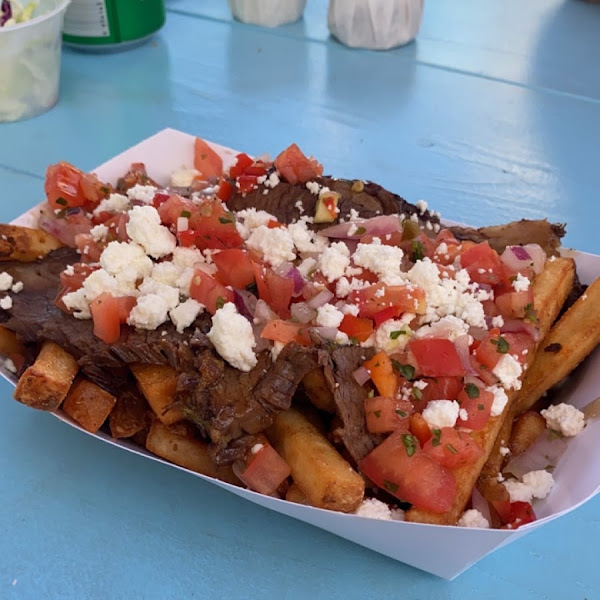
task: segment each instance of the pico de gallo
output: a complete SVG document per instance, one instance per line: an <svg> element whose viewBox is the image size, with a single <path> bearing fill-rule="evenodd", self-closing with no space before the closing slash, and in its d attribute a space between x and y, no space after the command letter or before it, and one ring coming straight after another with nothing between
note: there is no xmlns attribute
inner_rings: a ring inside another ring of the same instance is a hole
<svg viewBox="0 0 600 600"><path fill-rule="evenodd" d="M82 259L62 273L57 306L79 318L92 318L95 336L107 343L117 342L124 325L152 329L170 321L181 332L192 331L195 318L206 310L213 318L212 342L223 359L242 371L252 370L259 352L270 352L273 362L286 344L337 346L351 345L369 349L369 357L352 375L369 392L363 406L367 432L381 436L382 442L358 463L359 470L381 490L404 503L439 514L449 510L456 494L456 472L480 460L484 453L474 435L504 411L510 391L519 389L524 367L539 338L532 283L543 268L547 256L538 245L510 246L500 255L486 242L461 241L440 225L425 227L414 216L392 215L363 219L358 214L340 215L337 195L319 182L324 168L293 144L273 160L240 154L228 169L210 145L198 138L195 143L193 166L178 173L177 184L186 188L158 185L142 164L135 164L114 184L62 162L48 168L45 185L47 200L39 225L79 251ZM236 213L227 207L232 196L262 189L266 195L282 181L307 187L318 199L315 211L288 225L268 213L250 208ZM290 473L264 437L238 475L250 487L271 494ZM532 519L530 503L502 506L505 526ZM310 227L315 223L326 224L317 231Z"/></svg>

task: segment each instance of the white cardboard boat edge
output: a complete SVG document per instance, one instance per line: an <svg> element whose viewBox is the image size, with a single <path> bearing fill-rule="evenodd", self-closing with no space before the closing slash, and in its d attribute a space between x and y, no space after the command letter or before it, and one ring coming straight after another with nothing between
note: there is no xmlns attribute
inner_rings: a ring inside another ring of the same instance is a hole
<svg viewBox="0 0 600 600"><path fill-rule="evenodd" d="M554 472L556 483L548 498L534 505L538 520L517 530L477 529L369 519L295 504L263 495L207 477L169 463L128 442L115 440L103 433L88 434L120 448L184 471L213 483L259 505L313 525L389 557L446 579L453 579L491 552L522 537L549 522L575 509L600 491L600 446L595 442L600 436L600 419L587 424L584 431L572 440ZM102 179L113 183L126 172L131 162L144 162L151 177L163 185L168 183L170 173L183 166L192 167L194 136L172 129L164 129L106 162L93 171ZM581 408L600 395L600 352L596 351L579 370L576 387L570 385L561 400ZM581 280L587 284L600 275L600 256L571 251L565 251L576 259ZM13 224L32 227L36 225L38 211L35 207L13 220ZM223 158L226 166L234 161L237 152L223 146L211 144ZM83 431L80 427L59 411L55 416L74 427ZM2 370L4 377L15 383L14 376Z"/></svg>

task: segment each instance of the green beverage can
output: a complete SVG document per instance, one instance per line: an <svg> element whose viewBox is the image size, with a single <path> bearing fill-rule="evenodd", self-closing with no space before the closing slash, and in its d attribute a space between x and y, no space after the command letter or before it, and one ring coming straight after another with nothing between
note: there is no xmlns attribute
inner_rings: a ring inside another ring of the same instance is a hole
<svg viewBox="0 0 600 600"><path fill-rule="evenodd" d="M66 44L83 50L94 51L109 51L118 50L142 43L162 27L165 21L165 9L164 0L72 0L64 19L63 39Z"/></svg>

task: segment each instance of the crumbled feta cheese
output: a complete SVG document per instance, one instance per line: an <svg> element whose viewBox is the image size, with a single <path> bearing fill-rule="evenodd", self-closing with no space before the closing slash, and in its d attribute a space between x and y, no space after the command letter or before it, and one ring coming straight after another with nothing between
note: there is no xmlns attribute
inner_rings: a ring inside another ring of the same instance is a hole
<svg viewBox="0 0 600 600"><path fill-rule="evenodd" d="M250 371L257 363L257 358L253 350L256 343L252 327L249 321L237 312L235 305L229 301L212 316L212 327L207 335L221 357L234 367L242 371Z"/></svg>
<svg viewBox="0 0 600 600"><path fill-rule="evenodd" d="M169 310L175 308L179 303L180 290L176 287L171 286L147 276L138 288L138 291L141 296L149 295L153 294L161 296L168 307Z"/></svg>
<svg viewBox="0 0 600 600"><path fill-rule="evenodd" d="M128 324L137 328L150 330L154 330L168 319L169 304L168 300L161 295L152 293L139 297L136 304L131 311L127 320Z"/></svg>
<svg viewBox="0 0 600 600"><path fill-rule="evenodd" d="M284 228L271 228L261 225L253 230L247 240L247 246L251 249L259 252L266 261L275 267L286 261L292 261L296 258L294 241L290 233Z"/></svg>
<svg viewBox="0 0 600 600"><path fill-rule="evenodd" d="M177 245L175 236L170 232L168 228L162 225L159 213L153 206L135 206L129 213L129 220L126 226L126 230L131 240L142 246L147 255L157 259L172 253Z"/></svg>
<svg viewBox="0 0 600 600"><path fill-rule="evenodd" d="M503 456L507 456L510 452L510 450L509 448L505 446L501 446L499 449L499 453Z"/></svg>
<svg viewBox="0 0 600 600"><path fill-rule="evenodd" d="M114 276L104 269L98 269L89 274L87 278L84 281L82 287L84 291L87 302L91 302L104 292L108 292L115 296L124 295L122 287Z"/></svg>
<svg viewBox="0 0 600 600"><path fill-rule="evenodd" d="M185 267L194 268L197 263L205 263L206 261L200 250L196 248L178 246L174 249L172 261L175 266L183 268Z"/></svg>
<svg viewBox="0 0 600 600"><path fill-rule="evenodd" d="M438 245L438 246L435 251L435 254L442 256L442 255L446 255L448 252L448 248L447 243L443 242Z"/></svg>
<svg viewBox="0 0 600 600"><path fill-rule="evenodd" d="M359 312L359 308L357 305L349 304L344 304L341 308L341 312L345 314L349 314L353 316L358 316Z"/></svg>
<svg viewBox="0 0 600 600"><path fill-rule="evenodd" d="M122 288L123 294L134 289L137 281L143 279L151 273L153 266L152 260L147 256L142 247L134 243L129 243L113 241L109 243L100 256L100 266L109 274L115 276Z"/></svg>
<svg viewBox="0 0 600 600"><path fill-rule="evenodd" d="M365 498L356 510L354 514L358 516L375 519L386 520L392 520L392 515L390 507L386 503L374 498Z"/></svg>
<svg viewBox="0 0 600 600"><path fill-rule="evenodd" d="M4 310L8 310L12 308L13 302L11 297L7 295L0 299L0 308Z"/></svg>
<svg viewBox="0 0 600 600"><path fill-rule="evenodd" d="M444 427L452 427L455 425L459 415L460 406L457 401L443 400L434 400L429 402L424 410L423 409L422 415L432 429L435 428L440 429Z"/></svg>
<svg viewBox="0 0 600 600"><path fill-rule="evenodd" d="M99 224L94 227L90 230L90 234L95 242L101 242L105 240L108 234L109 230L107 226L103 224Z"/></svg>
<svg viewBox="0 0 600 600"><path fill-rule="evenodd" d="M278 220L273 215L265 211L254 209L256 208L249 208L236 213L236 228L238 232L243 239L247 239L254 230L262 225L266 226L269 222Z"/></svg>
<svg viewBox="0 0 600 600"><path fill-rule="evenodd" d="M127 190L127 197L131 200L136 200L143 203L147 205L151 204L157 191L158 191L156 187L150 185L146 185L136 184L131 188Z"/></svg>
<svg viewBox="0 0 600 600"><path fill-rule="evenodd" d="M16 366L11 358L5 358L3 364L4 368L9 372L15 374L17 373L17 369Z"/></svg>
<svg viewBox="0 0 600 600"><path fill-rule="evenodd" d="M494 417L499 416L503 411L508 402L508 398L506 393L504 389L497 385L487 387L487 391L491 391L494 397L491 408L491 416Z"/></svg>
<svg viewBox="0 0 600 600"><path fill-rule="evenodd" d="M178 287L177 282L184 269L176 265L171 261L162 261L164 262L154 263L150 276L153 279L169 286Z"/></svg>
<svg viewBox="0 0 600 600"><path fill-rule="evenodd" d="M542 410L540 414L544 417L548 428L559 432L563 435L567 437L575 436L582 431L585 425L585 414L573 406L565 403L560 404L551 406L546 409Z"/></svg>
<svg viewBox="0 0 600 600"><path fill-rule="evenodd" d="M404 254L401 248L393 246L383 245L375 243L369 244L363 244L359 243L356 250L353 255L353 260L356 265L366 268L377 274L381 281L389 285L396 285L404 283L404 278L401 272L401 264Z"/></svg>
<svg viewBox="0 0 600 600"><path fill-rule="evenodd" d="M96 216L104 212L115 213L126 211L129 207L130 201L126 196L118 193L112 193L109 197L102 200L94 210L93 213Z"/></svg>
<svg viewBox="0 0 600 600"><path fill-rule="evenodd" d="M314 258L308 257L299 264L297 268L304 278L308 279L309 275L316 269L318 263Z"/></svg>
<svg viewBox="0 0 600 600"><path fill-rule="evenodd" d="M420 214L423 215L427 210L428 206L427 202L421 199L416 202L416 205L419 210Z"/></svg>
<svg viewBox="0 0 600 600"><path fill-rule="evenodd" d="M317 234L308 228L306 222L301 220L291 224L286 228L291 235L295 246L299 253L310 252L321 252L327 249L328 241L326 238Z"/></svg>
<svg viewBox="0 0 600 600"><path fill-rule="evenodd" d="M274 341L273 346L271 349L271 358L274 363L277 359L281 351L282 351L286 344L283 342L278 341Z"/></svg>
<svg viewBox="0 0 600 600"><path fill-rule="evenodd" d="M522 476L522 482L512 478L502 482L509 493L511 502L531 502L533 498L542 499L547 497L554 484L554 480L552 474L544 470L540 470L527 473Z"/></svg>
<svg viewBox="0 0 600 600"><path fill-rule="evenodd" d="M319 260L319 267L321 272L327 279L331 283L343 276L346 269L350 264L350 252L346 244L342 242L333 242L331 245L323 250Z"/></svg>
<svg viewBox="0 0 600 600"><path fill-rule="evenodd" d="M204 306L195 300L190 298L169 311L169 315L178 332L181 333L194 322L196 318L203 310Z"/></svg>
<svg viewBox="0 0 600 600"><path fill-rule="evenodd" d="M315 321L317 325L327 327L339 327L345 315L333 305L328 303L317 308L317 315Z"/></svg>
<svg viewBox="0 0 600 600"><path fill-rule="evenodd" d="M415 315L410 313L405 313L401 319L391 319L386 321L378 327L375 333L374 345L377 351L383 351L390 353L402 350L407 344L412 337L413 333L408 324L414 319Z"/></svg>
<svg viewBox="0 0 600 600"><path fill-rule="evenodd" d="M459 519L456 525L462 527L481 528L489 528L490 525L487 519L476 509L469 509L464 512Z"/></svg>
<svg viewBox="0 0 600 600"><path fill-rule="evenodd" d="M496 315L498 316L493 317L491 321L492 327L497 328L502 328L504 324L504 320L502 316L500 315Z"/></svg>
<svg viewBox="0 0 600 600"><path fill-rule="evenodd" d="M74 275L74 269L73 265L67 265L63 272L68 276L70 276Z"/></svg>
<svg viewBox="0 0 600 600"><path fill-rule="evenodd" d="M89 310L89 304L86 298L85 289L82 287L77 290L66 294L62 297L62 301L68 309L73 311L73 317L81 319L91 319L91 314Z"/></svg>
<svg viewBox="0 0 600 600"><path fill-rule="evenodd" d="M519 378L522 373L522 369L521 365L514 357L509 354L503 354L496 366L492 369L492 373L499 379L505 389L513 389L517 390L521 389L521 382Z"/></svg>
<svg viewBox="0 0 600 600"><path fill-rule="evenodd" d="M14 283L11 289L12 292L15 293L19 293L23 290L24 286L24 283L21 281L17 281L19 282Z"/></svg>
<svg viewBox="0 0 600 600"><path fill-rule="evenodd" d="M200 176L200 172L195 169L191 169L184 167L182 167L173 171L170 176L170 185L174 187L187 187L191 186L194 180L198 176Z"/></svg>
<svg viewBox="0 0 600 600"><path fill-rule="evenodd" d="M13 278L10 274L6 272L2 272L1 274L0 272L0 291L8 291L11 287L13 284Z"/></svg>
<svg viewBox="0 0 600 600"><path fill-rule="evenodd" d="M462 407L459 411L459 419L463 421L467 421L469 419L469 415L467 410L463 408Z"/></svg>
<svg viewBox="0 0 600 600"><path fill-rule="evenodd" d="M429 337L438 338L445 338L453 341L462 336L468 334L469 329L469 325L462 320L452 315L448 315L433 323L422 326L415 333L415 337L420 338L425 338Z"/></svg>
<svg viewBox="0 0 600 600"><path fill-rule="evenodd" d="M312 193L310 194L318 195L321 189L321 187L317 182L313 181L309 181L305 184L307 189Z"/></svg>
<svg viewBox="0 0 600 600"><path fill-rule="evenodd" d="M530 280L526 277L525 277L520 273L518 273L515 279L512 283L512 288L517 292L527 291L530 286Z"/></svg>
<svg viewBox="0 0 600 600"><path fill-rule="evenodd" d="M368 281L355 278L349 279L344 276L339 279L336 283L336 295L340 298L345 298L354 290L362 289L371 285Z"/></svg>

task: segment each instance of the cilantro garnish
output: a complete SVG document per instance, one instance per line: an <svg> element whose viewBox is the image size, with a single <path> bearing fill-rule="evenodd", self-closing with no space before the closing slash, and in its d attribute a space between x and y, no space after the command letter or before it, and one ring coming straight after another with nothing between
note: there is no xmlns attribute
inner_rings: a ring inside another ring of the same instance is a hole
<svg viewBox="0 0 600 600"><path fill-rule="evenodd" d="M411 365L408 364L404 365L395 359L391 359L392 364L394 369L400 373L404 378L410 381L414 378L415 374L415 368Z"/></svg>
<svg viewBox="0 0 600 600"><path fill-rule="evenodd" d="M402 441L405 447L406 452L409 457L414 455L417 449L418 442L416 438L411 434L402 434Z"/></svg>
<svg viewBox="0 0 600 600"><path fill-rule="evenodd" d="M63 197L59 197L55 200L56 204L57 204L61 206L67 206L68 204L68 203Z"/></svg>
<svg viewBox="0 0 600 600"><path fill-rule="evenodd" d="M219 296L216 301L216 308L219 309L223 308L225 304L225 299L221 296Z"/></svg>
<svg viewBox="0 0 600 600"><path fill-rule="evenodd" d="M496 345L496 349L498 353L504 354L508 353L510 346L507 340L504 338L500 336L497 340L490 340L492 344Z"/></svg>
<svg viewBox="0 0 600 600"><path fill-rule="evenodd" d="M457 450L452 444L449 443L445 445L445 448L452 454L457 454L458 451Z"/></svg>
<svg viewBox="0 0 600 600"><path fill-rule="evenodd" d="M386 491L387 491L393 494L398 490L399 486L395 483L388 480L384 480L383 485Z"/></svg>
<svg viewBox="0 0 600 600"><path fill-rule="evenodd" d="M423 244L418 241L414 240L411 242L412 262L416 262L423 259L425 256L425 248Z"/></svg>
<svg viewBox="0 0 600 600"><path fill-rule="evenodd" d="M441 429L433 429L432 432L433 436L432 440L432 444L434 447L439 445L440 443L441 433Z"/></svg>
<svg viewBox="0 0 600 600"><path fill-rule="evenodd" d="M469 398L474 399L479 397L480 395L480 391L478 387L478 386L473 383L468 383L465 387L465 391L467 394Z"/></svg>

